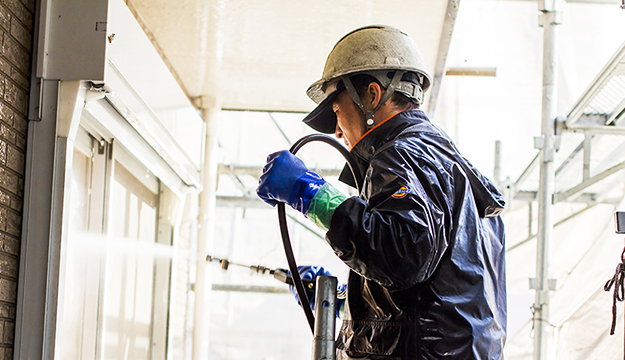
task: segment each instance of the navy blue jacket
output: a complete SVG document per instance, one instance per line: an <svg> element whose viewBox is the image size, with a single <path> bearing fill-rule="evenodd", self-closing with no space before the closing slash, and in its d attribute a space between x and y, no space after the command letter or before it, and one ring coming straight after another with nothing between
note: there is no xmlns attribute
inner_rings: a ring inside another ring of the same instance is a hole
<svg viewBox="0 0 625 360"><path fill-rule="evenodd" d="M504 243L504 228L499 213L503 210L504 202L492 183L463 158L447 135L429 121L421 110L409 110L399 114L375 128L356 144L351 151L356 158L363 180L360 196L349 198L336 209L326 236L335 253L350 267L344 320L337 343L338 359L502 359L506 335L506 297Z"/></svg>

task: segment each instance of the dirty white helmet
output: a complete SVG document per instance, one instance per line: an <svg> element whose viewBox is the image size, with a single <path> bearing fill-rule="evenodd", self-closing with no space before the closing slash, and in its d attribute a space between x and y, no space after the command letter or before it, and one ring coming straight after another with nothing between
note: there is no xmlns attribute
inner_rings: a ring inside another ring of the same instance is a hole
<svg viewBox="0 0 625 360"><path fill-rule="evenodd" d="M348 91L353 100L365 114L368 127L372 127L374 122L373 115L391 96L395 92L399 92L411 99L418 104L422 103L424 93L429 87L432 80L426 69L425 62L421 53L414 41L406 34L391 26L375 25L357 29L349 33L337 42L327 59L321 79L310 86L307 91L307 95L318 105L303 121L314 129L324 133L334 133L336 125L336 117L332 109L332 103L344 88ZM386 91L377 108L370 111L365 110L359 97L351 82L350 77L357 74L365 74L370 75L377 79Z"/></svg>

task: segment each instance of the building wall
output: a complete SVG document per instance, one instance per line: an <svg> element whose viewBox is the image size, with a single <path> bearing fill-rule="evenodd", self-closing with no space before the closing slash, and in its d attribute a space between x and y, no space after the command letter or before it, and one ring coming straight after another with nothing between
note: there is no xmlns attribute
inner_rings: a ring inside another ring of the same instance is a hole
<svg viewBox="0 0 625 360"><path fill-rule="evenodd" d="M0 359L12 359L14 335L15 313L22 215L22 200L23 196L27 125L27 115L30 78L34 9L34 0L0 0L0 7L0 215Z"/></svg>

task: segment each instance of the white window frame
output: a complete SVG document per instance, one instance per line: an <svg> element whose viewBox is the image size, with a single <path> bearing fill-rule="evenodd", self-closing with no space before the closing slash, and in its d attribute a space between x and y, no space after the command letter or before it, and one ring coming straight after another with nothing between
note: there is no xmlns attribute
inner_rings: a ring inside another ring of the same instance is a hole
<svg viewBox="0 0 625 360"><path fill-rule="evenodd" d="M48 96L49 111L44 111L41 122L31 124L29 129L27 167L24 211L23 242L16 316L16 357L51 359L55 357L55 344L58 303L63 300L59 287L63 285L63 266L62 245L67 239L69 216L69 204L73 151L79 132L79 125L96 139L101 139L105 144L106 161L94 163L93 171L99 173L93 185L110 194L111 167L117 149L133 155L127 158L146 168L166 186L179 203L177 214L167 225L157 227L157 241L162 242L163 237L171 238L171 253L176 253L178 231L187 194L197 193L197 189L188 186L155 149L153 144L149 144L106 98L92 92L90 82L45 81L43 85ZM170 314L174 303L177 261L173 255L169 269L155 268L158 277L170 276L170 281L166 284L159 283L159 292L167 291L169 302L163 305ZM91 201L92 211L103 211L102 232L107 228L106 204L109 200L105 197L102 204L97 201ZM153 359L166 359L170 356L165 346L152 346L151 353ZM173 336L172 329L159 327L159 343L171 344ZM22 339L42 337L42 347L22 346L28 343ZM47 283L45 290L28 285L42 281ZM47 173L44 167L51 163L56 164ZM44 190L46 181L53 184L52 189ZM49 218L43 221L36 221L47 214ZM151 322L160 313L153 313ZM45 247L37 246L43 242L47 243ZM42 258L48 259L47 263L41 263ZM32 325L38 322L42 326Z"/></svg>

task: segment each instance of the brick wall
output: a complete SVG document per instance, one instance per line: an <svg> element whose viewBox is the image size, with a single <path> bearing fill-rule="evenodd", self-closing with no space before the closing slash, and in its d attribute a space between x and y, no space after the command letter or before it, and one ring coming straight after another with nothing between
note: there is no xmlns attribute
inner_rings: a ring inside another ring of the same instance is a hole
<svg viewBox="0 0 625 360"><path fill-rule="evenodd" d="M34 0L0 0L0 359L12 359L14 334L15 312L21 225L27 126L27 112L31 62L34 8Z"/></svg>

